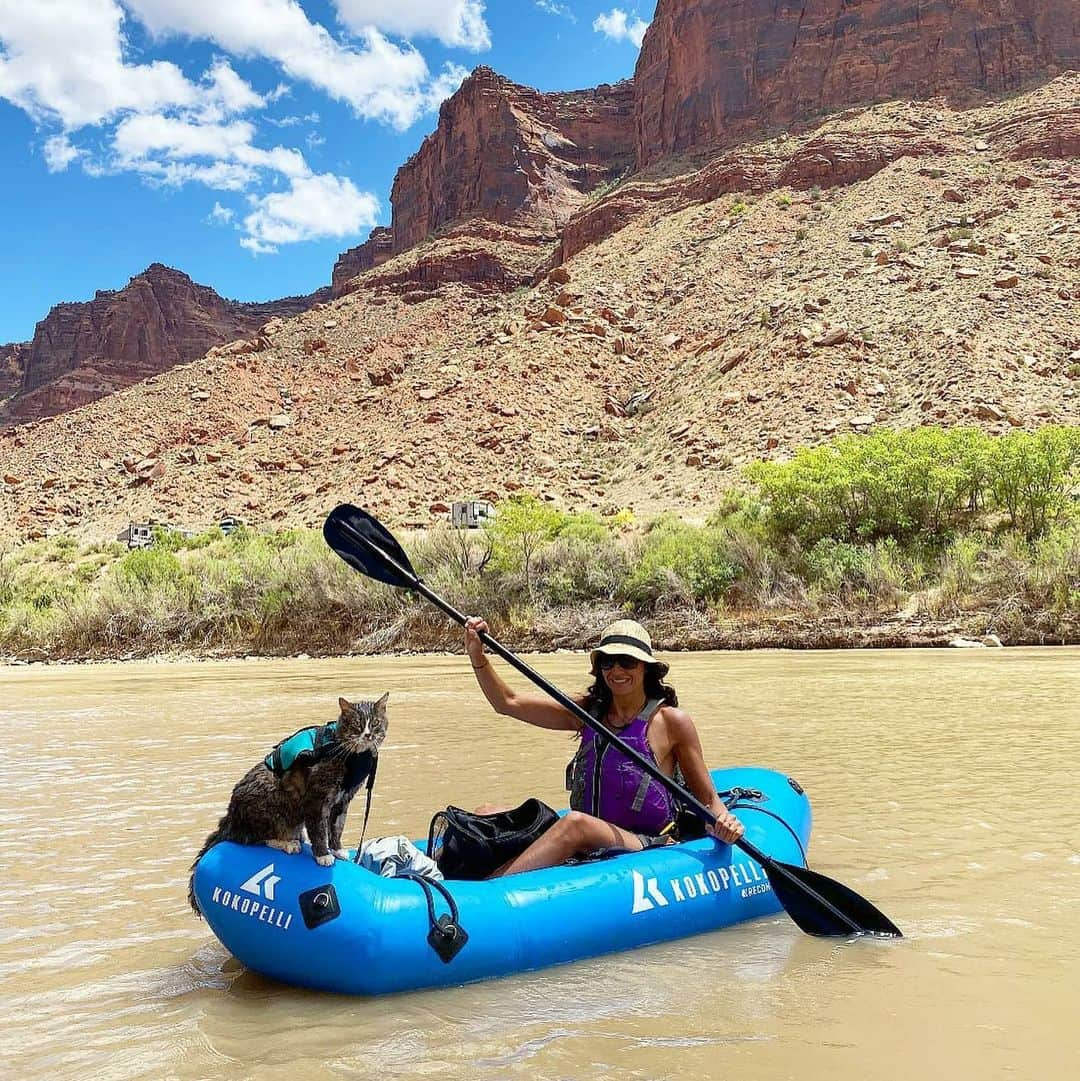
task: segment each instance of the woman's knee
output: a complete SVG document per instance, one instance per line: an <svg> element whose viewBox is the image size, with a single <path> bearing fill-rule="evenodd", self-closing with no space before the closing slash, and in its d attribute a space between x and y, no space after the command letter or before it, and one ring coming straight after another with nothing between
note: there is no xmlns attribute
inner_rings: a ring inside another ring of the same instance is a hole
<svg viewBox="0 0 1080 1081"><path fill-rule="evenodd" d="M595 817L579 811L571 811L559 821L566 836L574 842L576 850L602 846L604 842L603 836L605 828L605 823Z"/></svg>

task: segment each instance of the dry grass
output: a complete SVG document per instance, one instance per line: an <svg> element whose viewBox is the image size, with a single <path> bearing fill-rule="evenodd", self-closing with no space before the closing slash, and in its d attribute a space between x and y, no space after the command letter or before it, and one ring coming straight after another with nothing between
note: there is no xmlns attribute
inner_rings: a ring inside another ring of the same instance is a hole
<svg viewBox="0 0 1080 1081"><path fill-rule="evenodd" d="M667 516L650 528L575 537L574 529L538 545L529 577L512 558L493 559L491 537L434 531L402 539L429 585L461 611L486 615L496 635L513 648L545 649L581 646L607 621L629 613L648 622L660 648L857 644L864 629L892 619L910 597L923 598L910 636L917 641L929 620L978 633L993 631L1009 642L1080 641L1080 524L1067 524L1032 542L1017 534L970 534L935 552L883 541L862 545L832 542L805 551L789 538L778 542L739 512L700 527ZM333 555L313 530L275 534L207 535L176 551L163 547L129 553L118 545L82 549L63 537L6 552L0 559L0 650L13 657L64 659L134 658L181 652L202 655L319 655L460 649L460 631L432 606L355 573Z"/></svg>

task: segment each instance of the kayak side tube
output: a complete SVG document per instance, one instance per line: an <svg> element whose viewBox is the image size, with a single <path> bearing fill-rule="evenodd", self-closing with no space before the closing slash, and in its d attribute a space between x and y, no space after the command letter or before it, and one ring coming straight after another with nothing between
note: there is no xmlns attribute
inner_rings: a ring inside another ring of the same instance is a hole
<svg viewBox="0 0 1080 1081"><path fill-rule="evenodd" d="M468 941L452 960L444 963L429 943L430 922L424 889L415 881L381 877L351 862L339 861L326 869L315 863L308 848L293 857L266 847L220 843L203 856L195 870L195 893L201 910L221 943L247 967L284 983L335 992L368 995L471 982L712 931L782 910L762 868L739 850L707 838L586 863L550 868L488 881L446 883L458 906ZM733 811L744 823L748 840L775 859L803 866L811 825L810 804L801 789L782 774L759 768L713 770L717 790L755 789L766 798L737 803ZM448 909L436 891L436 916Z"/></svg>

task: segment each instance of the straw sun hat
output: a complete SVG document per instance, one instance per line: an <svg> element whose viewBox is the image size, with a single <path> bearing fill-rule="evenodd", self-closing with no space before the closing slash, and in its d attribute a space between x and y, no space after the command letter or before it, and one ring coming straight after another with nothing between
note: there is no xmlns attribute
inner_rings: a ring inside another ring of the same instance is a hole
<svg viewBox="0 0 1080 1081"><path fill-rule="evenodd" d="M627 619L614 622L604 629L599 643L590 655L591 663L595 665L597 654L630 656L649 664L656 664L660 663L653 653L649 634L640 624L632 620Z"/></svg>

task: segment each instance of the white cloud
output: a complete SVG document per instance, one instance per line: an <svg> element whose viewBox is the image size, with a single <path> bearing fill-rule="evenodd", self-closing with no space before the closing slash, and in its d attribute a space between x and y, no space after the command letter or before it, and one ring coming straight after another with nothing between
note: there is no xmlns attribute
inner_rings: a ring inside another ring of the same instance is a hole
<svg viewBox="0 0 1080 1081"><path fill-rule="evenodd" d="M551 14L566 18L570 21L576 23L577 19L575 15L567 5L556 0L535 0L536 6L541 9Z"/></svg>
<svg viewBox="0 0 1080 1081"><path fill-rule="evenodd" d="M150 183L164 187L181 187L186 184L198 183L217 191L246 192L259 180L258 170L231 162L213 162L204 164L197 162L177 162L146 158L131 162L126 168L137 173Z"/></svg>
<svg viewBox="0 0 1080 1081"><path fill-rule="evenodd" d="M227 225L232 222L235 212L231 209L223 206L216 200L206 220L212 224Z"/></svg>
<svg viewBox="0 0 1080 1081"><path fill-rule="evenodd" d="M233 121L227 124L195 122L159 114L149 115L143 114L126 118L117 128L113 144L121 164L136 169L140 163L160 156L171 161L205 158L221 163L230 163L253 170L263 169L281 173L288 177L309 175L310 170L299 151L279 146L267 151L253 145L254 125L246 121Z"/></svg>
<svg viewBox="0 0 1080 1081"><path fill-rule="evenodd" d="M66 170L71 164L82 156L83 152L72 145L66 135L56 135L46 140L43 149L47 167L50 172L61 172Z"/></svg>
<svg viewBox="0 0 1080 1081"><path fill-rule="evenodd" d="M433 36L447 45L482 51L491 48L490 32L484 17L484 3L479 0L332 0L342 23L354 32L361 33L370 27L407 38Z"/></svg>
<svg viewBox="0 0 1080 1081"><path fill-rule="evenodd" d="M259 253L311 238L348 236L376 223L379 203L345 177L314 173L300 148L263 144L257 124L297 129L288 139L304 145L299 123L318 124L318 113L274 119L261 114L291 91L284 81L262 93L237 72L236 61L271 63L293 82L302 81L349 105L358 116L380 120L403 130L450 95L467 75L466 69L450 62L435 74L407 36L435 36L445 43L480 49L491 44L481 0L395 0L394 4L333 0L345 30L334 32L311 20L299 0L0 0L0 96L30 114L41 130L42 152L48 170L59 173L76 163L89 177L128 171L157 186L200 184L213 190L246 193L253 209L235 226L244 232L243 246ZM162 40L178 37L209 44L218 53L201 75L153 55ZM208 220L225 225L234 213L216 202ZM321 145L322 137L310 130L305 137L309 151ZM139 24L152 38L146 48Z"/></svg>
<svg viewBox="0 0 1080 1081"><path fill-rule="evenodd" d="M318 112L314 111L303 116L292 114L277 118L271 117L264 117L265 122L275 127L284 128L292 127L302 124L318 124L321 118Z"/></svg>
<svg viewBox="0 0 1080 1081"><path fill-rule="evenodd" d="M237 74L226 60L217 59L202 81L207 85L206 94L206 108L222 115L227 115L245 112L266 105L266 99L257 93Z"/></svg>
<svg viewBox="0 0 1080 1081"><path fill-rule="evenodd" d="M188 80L176 65L159 60L148 64L127 64L122 57L121 10L113 0L0 0L0 97L7 99L39 121L58 121L67 129L96 124L123 112L196 104L201 90Z"/></svg>
<svg viewBox="0 0 1080 1081"><path fill-rule="evenodd" d="M338 238L355 234L376 224L380 208L378 200L371 194L359 191L350 180L329 174L321 174L293 179L289 190L251 198L254 209L243 221L247 236L240 243L254 253L272 252L278 245L332 237Z"/></svg>
<svg viewBox="0 0 1080 1081"><path fill-rule="evenodd" d="M430 73L423 57L412 45L391 43L373 24L357 30L358 49L341 44L320 24L311 22L297 0L124 0L124 4L152 34L162 37L178 36L211 41L234 56L275 61L288 76L308 83L352 107L359 117L384 121L400 129L408 128L427 109L430 98ZM414 5L399 0L397 7L411 10Z"/></svg>
<svg viewBox="0 0 1080 1081"><path fill-rule="evenodd" d="M593 22L593 29L614 41L628 41L633 43L636 47L640 49L648 24L639 17L635 16L631 17L625 10L614 8L608 13L599 15Z"/></svg>

